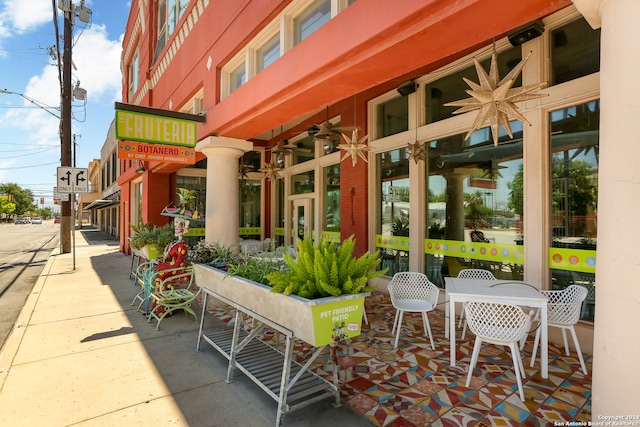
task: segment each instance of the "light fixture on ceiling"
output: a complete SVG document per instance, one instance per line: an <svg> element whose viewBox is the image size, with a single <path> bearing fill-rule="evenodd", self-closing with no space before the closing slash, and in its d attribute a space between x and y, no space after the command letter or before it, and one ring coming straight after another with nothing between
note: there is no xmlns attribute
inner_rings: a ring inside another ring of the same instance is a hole
<svg viewBox="0 0 640 427"><path fill-rule="evenodd" d="M508 38L510 43L514 46L518 46L526 42L538 37L544 33L544 26L541 20L538 19L516 28L512 30L508 33Z"/></svg>
<svg viewBox="0 0 640 427"><path fill-rule="evenodd" d="M409 81L404 83L397 88L398 93L403 96L406 96L415 92L417 88L417 84L412 80Z"/></svg>
<svg viewBox="0 0 640 427"><path fill-rule="evenodd" d="M328 138L325 138L323 142L323 151L325 155L333 152L335 148L335 144L334 141Z"/></svg>

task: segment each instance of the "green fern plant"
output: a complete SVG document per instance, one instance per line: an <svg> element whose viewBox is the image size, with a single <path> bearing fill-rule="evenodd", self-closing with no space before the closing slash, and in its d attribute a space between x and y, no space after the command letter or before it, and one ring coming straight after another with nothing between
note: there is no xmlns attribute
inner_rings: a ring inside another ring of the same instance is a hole
<svg viewBox="0 0 640 427"><path fill-rule="evenodd" d="M369 286L369 281L385 274L387 270L376 270L380 263L379 252L372 254L366 253L360 257L355 257L353 253L355 241L353 235L339 244L321 239L315 244L309 237L298 241L297 260L285 253L284 257L288 270L273 272L265 276L272 286L272 292L298 295L305 298L311 299L348 294L355 294L373 291L378 286Z"/></svg>

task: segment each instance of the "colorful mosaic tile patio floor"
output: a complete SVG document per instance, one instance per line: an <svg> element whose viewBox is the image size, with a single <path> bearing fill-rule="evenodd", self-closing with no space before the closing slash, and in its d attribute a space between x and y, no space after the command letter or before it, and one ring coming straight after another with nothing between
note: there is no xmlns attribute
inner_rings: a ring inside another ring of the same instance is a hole
<svg viewBox="0 0 640 427"><path fill-rule="evenodd" d="M541 378L539 358L533 369L529 367L533 338L532 333L522 352L526 375L523 384L526 399L523 403L518 396L517 384L508 348L484 344L469 387L464 387L474 342L473 334L468 332L465 340L458 341L457 366L452 368L449 363L449 340L444 337L444 308L428 313L435 344L434 352L423 334L422 320L419 314L406 313L398 349L393 348L394 337L391 332L395 311L387 295L375 293L366 299L366 308L369 325L363 324L361 336L340 343L338 347L339 379L343 403L375 425L388 427L413 426L545 426L558 422L591 421L591 375L583 375L574 349L569 357L565 356L563 347L549 344L549 379ZM313 370L329 381L333 380L331 359L328 353L314 360ZM313 347L296 339L294 354L297 361L303 363L311 356ZM211 306L207 311L226 323L232 323L232 312ZM264 330L261 338L276 345L277 340L273 331ZM591 373L591 355L583 354L587 368Z"/></svg>

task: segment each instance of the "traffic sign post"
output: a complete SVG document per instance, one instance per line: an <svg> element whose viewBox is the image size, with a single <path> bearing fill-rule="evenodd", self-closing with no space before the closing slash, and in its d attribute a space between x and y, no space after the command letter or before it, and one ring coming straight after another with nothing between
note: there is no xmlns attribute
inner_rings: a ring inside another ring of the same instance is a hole
<svg viewBox="0 0 640 427"><path fill-rule="evenodd" d="M58 167L57 170L57 191L60 193L88 193L88 168Z"/></svg>
<svg viewBox="0 0 640 427"><path fill-rule="evenodd" d="M75 270L75 193L88 193L88 168L58 167L57 170L57 189L58 193L63 193L72 194L70 205L71 210L72 236L73 260L73 270Z"/></svg>

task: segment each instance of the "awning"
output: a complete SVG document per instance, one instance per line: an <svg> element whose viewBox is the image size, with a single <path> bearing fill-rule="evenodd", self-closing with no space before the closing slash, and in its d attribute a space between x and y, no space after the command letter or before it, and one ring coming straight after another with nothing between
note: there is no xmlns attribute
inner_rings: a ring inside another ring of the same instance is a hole
<svg viewBox="0 0 640 427"><path fill-rule="evenodd" d="M86 206L83 207L84 211L85 210L104 209L116 204L117 204L121 203L119 199L113 200L99 199L92 202Z"/></svg>

